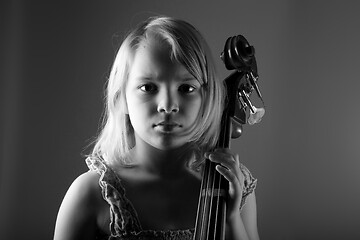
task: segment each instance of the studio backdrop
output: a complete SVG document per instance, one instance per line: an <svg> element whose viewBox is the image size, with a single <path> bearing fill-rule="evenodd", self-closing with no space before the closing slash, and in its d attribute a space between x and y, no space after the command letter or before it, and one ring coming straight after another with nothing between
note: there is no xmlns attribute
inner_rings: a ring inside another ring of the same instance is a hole
<svg viewBox="0 0 360 240"><path fill-rule="evenodd" d="M77 176L87 170L84 159L91 150L91 144L101 124L105 85L116 50L123 37L130 28L150 16L160 14L181 18L194 24L203 34L211 47L219 77L224 78L231 73L225 69L219 57L227 37L243 34L255 48L259 72L259 82L266 105L266 114L261 123L254 126L245 126L242 137L232 142L232 149L240 154L241 161L247 166L258 180L257 195L259 233L262 239L328 239L360 239L360 112L359 108L360 98L359 64L360 46L359 16L360 4L356 1L245 1L167 0L45 1L2 1L0 8L0 70L0 134L1 138L0 163L0 239L52 239L57 212L67 188Z"/></svg>

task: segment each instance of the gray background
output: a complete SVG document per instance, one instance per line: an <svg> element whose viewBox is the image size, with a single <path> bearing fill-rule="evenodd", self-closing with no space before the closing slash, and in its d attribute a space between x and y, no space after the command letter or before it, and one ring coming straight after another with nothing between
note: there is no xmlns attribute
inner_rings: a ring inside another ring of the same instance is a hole
<svg viewBox="0 0 360 240"><path fill-rule="evenodd" d="M182 18L194 24L203 33L212 49L220 77L224 78L229 74L217 56L222 50L227 37L242 34L255 46L260 78L260 84L267 106L267 112L261 124L250 127L246 126L242 137L232 142L232 148L241 154L241 159L259 180L257 191L259 232L262 239L360 239L360 173L360 127L359 96L360 84L358 79L360 46L359 19L359 3L354 1L209 1L122 0L121 1L3 1L0 5L1 112L0 125L1 146L0 173L0 239L51 239L58 208L69 185L75 177L86 170L82 155L89 152L90 148L85 149L97 133L102 113L104 85L112 62L117 44L128 29L152 14L163 14Z"/></svg>

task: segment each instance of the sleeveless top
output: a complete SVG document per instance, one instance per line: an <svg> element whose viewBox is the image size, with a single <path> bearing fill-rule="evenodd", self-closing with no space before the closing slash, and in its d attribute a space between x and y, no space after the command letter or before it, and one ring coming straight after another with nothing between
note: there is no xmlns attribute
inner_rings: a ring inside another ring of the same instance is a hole
<svg viewBox="0 0 360 240"><path fill-rule="evenodd" d="M109 205L110 217L110 224L109 226L111 235L99 237L96 239L105 240L192 240L195 229L177 230L165 230L161 231L157 230L146 230L142 229L137 213L132 204L127 198L125 190L121 183L121 180L117 174L106 163L102 158L91 156L85 160L90 172L91 171L95 171L100 175L99 184L102 192L102 196ZM252 193L255 189L257 181L251 174L249 170L245 166L241 165L241 169L245 177L245 180L241 208L242 208L248 195Z"/></svg>

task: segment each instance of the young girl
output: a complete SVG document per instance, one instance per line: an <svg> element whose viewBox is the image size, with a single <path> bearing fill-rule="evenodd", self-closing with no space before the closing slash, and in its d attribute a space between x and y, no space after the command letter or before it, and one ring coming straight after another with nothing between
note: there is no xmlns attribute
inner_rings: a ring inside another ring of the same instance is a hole
<svg viewBox="0 0 360 240"><path fill-rule="evenodd" d="M218 139L220 122L224 99L223 82L215 77L213 64L208 47L199 32L187 22L167 17L153 17L140 25L127 36L119 49L110 74L107 89L106 115L103 128L91 155L86 160L89 171L81 175L73 182L65 196L58 214L55 231L54 240L89 239L193 239L201 179L201 166L205 158L220 164L216 168L229 182L229 192L226 225L226 239L258 239L255 196L254 191L256 181L245 167L239 163L239 157L224 149L213 150Z"/></svg>

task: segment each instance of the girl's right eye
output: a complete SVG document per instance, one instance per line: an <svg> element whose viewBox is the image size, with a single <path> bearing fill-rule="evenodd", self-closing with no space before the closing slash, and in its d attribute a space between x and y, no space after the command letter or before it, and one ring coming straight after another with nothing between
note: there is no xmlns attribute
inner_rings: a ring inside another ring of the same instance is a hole
<svg viewBox="0 0 360 240"><path fill-rule="evenodd" d="M140 86L139 87L140 90L147 93L155 92L157 89L156 85L154 84L146 83L148 84L144 84Z"/></svg>

